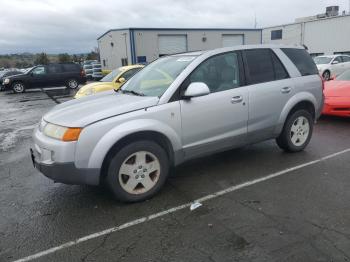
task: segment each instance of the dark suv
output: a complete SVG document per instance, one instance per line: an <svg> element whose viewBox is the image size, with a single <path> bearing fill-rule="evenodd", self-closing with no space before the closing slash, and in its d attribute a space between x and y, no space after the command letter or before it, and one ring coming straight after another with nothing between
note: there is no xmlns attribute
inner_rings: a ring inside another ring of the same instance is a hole
<svg viewBox="0 0 350 262"><path fill-rule="evenodd" d="M16 93L23 93L26 89L35 88L49 87L62 86L64 85L68 88L72 89L76 89L79 85L86 82L86 78L85 74L80 65L72 63L56 63L54 64L42 65L36 66L28 70L23 74L13 76L9 77L3 79L3 86L5 90L12 89Z"/></svg>

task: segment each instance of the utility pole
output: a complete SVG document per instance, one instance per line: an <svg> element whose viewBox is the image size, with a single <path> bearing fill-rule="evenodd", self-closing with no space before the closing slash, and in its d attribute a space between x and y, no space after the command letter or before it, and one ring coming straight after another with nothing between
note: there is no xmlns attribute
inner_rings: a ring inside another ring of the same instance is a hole
<svg viewBox="0 0 350 262"><path fill-rule="evenodd" d="M256 12L254 12L254 18L255 16L254 25L255 30L257 27L257 21ZM350 3L350 0L349 1Z"/></svg>

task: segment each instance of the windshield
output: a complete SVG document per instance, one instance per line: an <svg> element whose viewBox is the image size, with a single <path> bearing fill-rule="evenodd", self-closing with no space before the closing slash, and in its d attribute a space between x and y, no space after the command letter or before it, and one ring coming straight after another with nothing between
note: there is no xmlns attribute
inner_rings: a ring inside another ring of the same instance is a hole
<svg viewBox="0 0 350 262"><path fill-rule="evenodd" d="M32 67L29 68L23 70L24 75L25 74L32 70L34 68Z"/></svg>
<svg viewBox="0 0 350 262"><path fill-rule="evenodd" d="M104 82L112 82L114 78L122 72L123 71L118 68L114 70L108 74L99 81Z"/></svg>
<svg viewBox="0 0 350 262"><path fill-rule="evenodd" d="M133 77L125 84L121 90L128 93L132 92L147 96L156 96L160 97L167 89L173 82L177 77L196 57L194 56L170 56L168 57L161 58L152 63L147 66Z"/></svg>
<svg viewBox="0 0 350 262"><path fill-rule="evenodd" d="M341 81L350 81L350 70L348 70L346 71L338 76L337 78L336 76L336 80Z"/></svg>
<svg viewBox="0 0 350 262"><path fill-rule="evenodd" d="M332 58L333 57L315 57L314 60L315 64L329 64L331 62Z"/></svg>

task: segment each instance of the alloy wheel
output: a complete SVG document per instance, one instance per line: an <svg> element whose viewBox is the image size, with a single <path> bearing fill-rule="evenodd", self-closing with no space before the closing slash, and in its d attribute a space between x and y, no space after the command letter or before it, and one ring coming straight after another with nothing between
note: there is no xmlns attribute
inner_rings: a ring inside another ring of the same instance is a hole
<svg viewBox="0 0 350 262"><path fill-rule="evenodd" d="M141 151L134 153L127 157L120 167L118 176L120 185L125 191L131 194L136 194L136 195L145 193L152 189L157 183L159 179L160 175L160 162L158 158L153 154L149 152L145 151Z"/></svg>
<svg viewBox="0 0 350 262"><path fill-rule="evenodd" d="M295 146L301 146L307 141L309 134L310 129L310 125L308 120L307 118L303 116L298 116L300 117L296 118L291 127L290 135L291 141Z"/></svg>

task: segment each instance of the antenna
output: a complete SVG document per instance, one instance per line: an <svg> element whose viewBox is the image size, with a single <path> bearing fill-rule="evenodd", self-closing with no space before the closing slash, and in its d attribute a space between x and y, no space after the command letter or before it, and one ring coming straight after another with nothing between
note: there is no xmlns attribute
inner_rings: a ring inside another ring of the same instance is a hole
<svg viewBox="0 0 350 262"><path fill-rule="evenodd" d="M255 30L257 27L257 21L256 12L254 12L254 18L255 16L254 25ZM349 0L349 2L350 4L350 0Z"/></svg>

